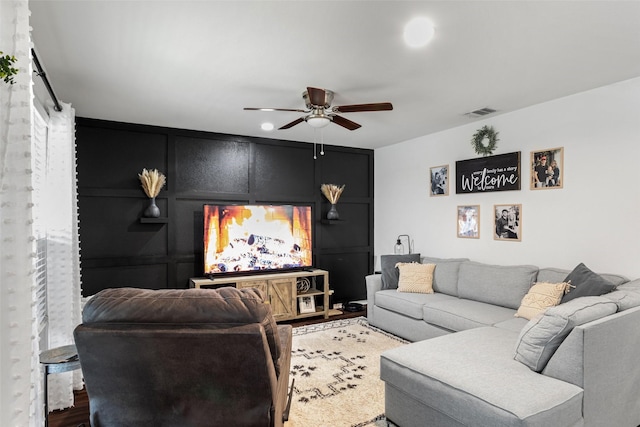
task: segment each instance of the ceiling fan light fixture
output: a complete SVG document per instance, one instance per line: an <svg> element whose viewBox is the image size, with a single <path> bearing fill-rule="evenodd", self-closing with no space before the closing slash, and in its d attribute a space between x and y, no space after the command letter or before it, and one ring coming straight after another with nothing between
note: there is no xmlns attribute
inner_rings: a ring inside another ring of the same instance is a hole
<svg viewBox="0 0 640 427"><path fill-rule="evenodd" d="M328 125L331 121L328 117L324 116L310 116L305 119L308 124L312 127L317 128L322 128Z"/></svg>
<svg viewBox="0 0 640 427"><path fill-rule="evenodd" d="M405 25L403 37L406 44L411 47L416 48L424 46L430 42L435 33L434 25L428 18L422 17L417 17L412 19Z"/></svg>

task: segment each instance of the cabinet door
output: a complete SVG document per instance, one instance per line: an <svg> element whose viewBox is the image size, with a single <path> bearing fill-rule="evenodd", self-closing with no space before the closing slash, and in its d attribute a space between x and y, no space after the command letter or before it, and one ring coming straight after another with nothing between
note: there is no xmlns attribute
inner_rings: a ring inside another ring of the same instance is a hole
<svg viewBox="0 0 640 427"><path fill-rule="evenodd" d="M257 280L253 281L248 281L238 282L236 287L239 288L256 288L261 290L264 294L266 301L270 300L269 299L268 294L268 282L265 280Z"/></svg>
<svg viewBox="0 0 640 427"><path fill-rule="evenodd" d="M271 305L273 315L276 320L281 320L295 317L296 313L295 289L296 283L295 277L292 279L278 279L269 281L269 298Z"/></svg>

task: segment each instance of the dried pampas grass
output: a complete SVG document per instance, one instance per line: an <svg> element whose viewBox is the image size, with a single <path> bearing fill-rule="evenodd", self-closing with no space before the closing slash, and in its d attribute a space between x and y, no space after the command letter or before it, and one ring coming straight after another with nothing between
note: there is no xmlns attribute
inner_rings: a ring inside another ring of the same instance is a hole
<svg viewBox="0 0 640 427"><path fill-rule="evenodd" d="M346 185L339 186L334 184L321 184L321 190L322 194L329 200L331 204L336 204L342 193Z"/></svg>
<svg viewBox="0 0 640 427"><path fill-rule="evenodd" d="M159 193L161 189L164 185L166 181L166 177L156 169L151 170L143 169L142 173L138 175L143 189L146 195L150 198L155 198Z"/></svg>

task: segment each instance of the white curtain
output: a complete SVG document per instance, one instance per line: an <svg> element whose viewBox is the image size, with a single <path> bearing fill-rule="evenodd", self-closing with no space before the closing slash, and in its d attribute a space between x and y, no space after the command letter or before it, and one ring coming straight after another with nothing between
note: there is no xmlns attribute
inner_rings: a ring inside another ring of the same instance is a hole
<svg viewBox="0 0 640 427"><path fill-rule="evenodd" d="M0 1L0 50L17 58L15 84L9 85L0 80L0 427L41 427L44 423L43 369L39 362L39 353L44 349L73 343L72 331L80 321L80 278L75 151L74 112L70 105L64 103L62 113L49 108L49 114L40 115L34 107L28 0ZM73 389L81 388L81 372L75 372L51 375L49 379L50 410L66 408L73 404ZM46 293L39 286L45 280ZM48 336L38 336L48 330Z"/></svg>
<svg viewBox="0 0 640 427"><path fill-rule="evenodd" d="M49 116L47 144L47 157L45 195L41 202L47 211L43 218L46 229L46 266L48 330L48 347L53 348L73 343L73 330L81 321L81 292L78 229L75 134L75 113L70 104L60 103L62 111L56 112L51 104L47 109ZM68 408L73 405L73 390L82 388L82 377L80 370L66 373L51 375L49 379L49 410Z"/></svg>
<svg viewBox="0 0 640 427"><path fill-rule="evenodd" d="M37 325L35 311L34 260L36 248L32 217L31 143L32 75L30 56L29 14L28 1L0 1L0 49L7 55L13 55L18 59L17 66L19 72L15 77L15 84L9 85L0 80L0 425L10 427L37 426L39 420L36 414L43 412L37 398L39 388L32 386L42 380L38 357Z"/></svg>

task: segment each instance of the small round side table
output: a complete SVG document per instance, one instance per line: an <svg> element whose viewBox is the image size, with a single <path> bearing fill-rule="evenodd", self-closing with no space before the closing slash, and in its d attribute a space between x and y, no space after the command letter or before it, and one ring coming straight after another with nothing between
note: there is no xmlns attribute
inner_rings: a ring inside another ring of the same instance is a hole
<svg viewBox="0 0 640 427"><path fill-rule="evenodd" d="M77 350L75 345L66 345L41 352L39 356L40 363L45 366L44 375L45 427L48 426L48 374L61 373L80 369L80 362L78 356Z"/></svg>

